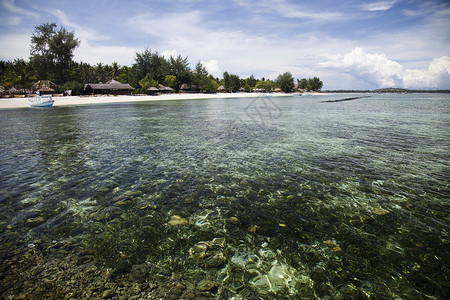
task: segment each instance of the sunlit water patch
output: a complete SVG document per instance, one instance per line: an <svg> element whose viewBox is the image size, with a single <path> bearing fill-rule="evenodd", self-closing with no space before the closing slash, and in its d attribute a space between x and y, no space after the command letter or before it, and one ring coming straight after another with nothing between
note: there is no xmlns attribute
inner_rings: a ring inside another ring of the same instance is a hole
<svg viewBox="0 0 450 300"><path fill-rule="evenodd" d="M343 98L349 95L330 95L307 97L257 97L249 99L218 99L69 107L56 107L44 110L18 109L0 111L0 206L1 296L8 299L76 298L159 299L346 299L383 298L402 299L419 298L444 299L449 293L449 189L450 99L448 95L428 94L404 95L387 94L334 103L321 102Z"/></svg>

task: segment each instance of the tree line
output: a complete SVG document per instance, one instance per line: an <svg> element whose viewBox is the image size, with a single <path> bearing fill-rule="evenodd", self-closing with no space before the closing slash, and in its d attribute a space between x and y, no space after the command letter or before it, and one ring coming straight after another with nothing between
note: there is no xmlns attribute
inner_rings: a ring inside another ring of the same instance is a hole
<svg viewBox="0 0 450 300"><path fill-rule="evenodd" d="M0 61L0 85L7 89L12 86L24 90L29 89L32 84L38 80L49 80L59 85L60 90L72 90L73 95L83 93L83 84L105 82L112 79L129 84L136 89L135 93L145 93L149 87L156 87L160 84L173 88L177 92L182 88L205 92L214 92L222 85L223 91L230 92L244 91L249 92L255 89L270 91L277 88L285 92L291 92L294 87L294 78L290 72L280 74L275 80L257 79L252 75L244 79L235 74L224 72L222 79L216 78L210 74L202 63L198 62L192 70L188 58L180 55L168 59L148 48L141 52L136 52L135 61L132 66L122 66L115 62L111 64L98 63L94 65L87 63L73 61L74 51L80 44L73 31L69 31L63 27L57 29L57 23L46 23L35 27L31 40L30 56L29 61L19 58L9 61ZM297 80L299 88L310 90L320 90L323 84L318 77Z"/></svg>

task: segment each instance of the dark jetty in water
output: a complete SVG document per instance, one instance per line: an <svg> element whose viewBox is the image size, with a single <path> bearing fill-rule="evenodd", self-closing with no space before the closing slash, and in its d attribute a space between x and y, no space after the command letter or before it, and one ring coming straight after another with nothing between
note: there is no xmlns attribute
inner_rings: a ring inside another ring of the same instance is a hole
<svg viewBox="0 0 450 300"><path fill-rule="evenodd" d="M360 96L358 97L353 97L341 99L334 100L320 101L326 103L341 102L354 100L363 98L367 98L371 96Z"/></svg>

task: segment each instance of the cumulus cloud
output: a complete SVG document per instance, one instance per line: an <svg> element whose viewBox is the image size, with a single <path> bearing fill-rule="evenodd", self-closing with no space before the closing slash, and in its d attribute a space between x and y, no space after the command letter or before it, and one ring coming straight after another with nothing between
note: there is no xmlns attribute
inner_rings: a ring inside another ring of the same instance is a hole
<svg viewBox="0 0 450 300"><path fill-rule="evenodd" d="M110 63L116 62L122 65L130 65L134 62L134 58L136 51L134 48L122 46L103 46L93 45L88 41L82 41L80 47L75 50L74 55L74 60L86 63L95 64L100 63L112 64Z"/></svg>
<svg viewBox="0 0 450 300"><path fill-rule="evenodd" d="M201 61L202 65L205 66L205 67L208 72L209 73L217 77L219 77L222 75L221 72L218 62L219 61L212 59L214 60L206 61L208 62Z"/></svg>
<svg viewBox="0 0 450 300"><path fill-rule="evenodd" d="M375 84L380 87L428 88L450 88L450 56L444 56L434 59L429 65L428 69L405 69L401 64L390 59L383 54L374 54L365 52L362 48L356 47L350 52L342 56L340 55L332 56L329 61L320 63L322 67L341 70L343 73L351 74L353 78L362 79L367 82Z"/></svg>
<svg viewBox="0 0 450 300"><path fill-rule="evenodd" d="M178 56L178 54L176 50L172 49L170 50L166 50L162 52L162 56L166 59L170 59L171 57L175 57L174 58Z"/></svg>

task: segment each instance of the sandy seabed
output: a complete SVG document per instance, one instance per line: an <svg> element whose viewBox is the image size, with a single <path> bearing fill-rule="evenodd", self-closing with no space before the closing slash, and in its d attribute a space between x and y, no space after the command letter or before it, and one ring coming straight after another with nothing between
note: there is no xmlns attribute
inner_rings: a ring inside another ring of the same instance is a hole
<svg viewBox="0 0 450 300"><path fill-rule="evenodd" d="M222 93L220 94L172 94L152 96L147 95L127 96L120 95L120 96L107 95L91 96L77 96L53 97L54 101L53 106L84 105L115 103L138 102L153 101L176 100L205 99L210 99L215 98L219 99L228 98L244 98L261 96L261 94L251 93ZM28 98L0 98L0 109L13 108L19 108L30 107L28 103ZM268 94L266 95L287 96L292 96L292 94L284 94L278 93L276 94Z"/></svg>

